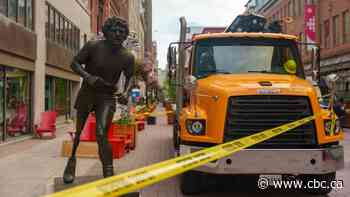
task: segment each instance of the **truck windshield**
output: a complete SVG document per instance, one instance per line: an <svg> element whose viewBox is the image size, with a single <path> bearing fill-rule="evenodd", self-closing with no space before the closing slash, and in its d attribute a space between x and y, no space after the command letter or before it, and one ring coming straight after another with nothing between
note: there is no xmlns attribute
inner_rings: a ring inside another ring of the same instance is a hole
<svg viewBox="0 0 350 197"><path fill-rule="evenodd" d="M269 42L260 43L256 41L254 42L236 42L222 41L218 42L212 41L205 41L203 42L199 42L196 48L195 63L193 70L194 76L201 78L214 74L227 74L246 73L255 72L268 73L281 74L298 75L300 72L300 67L298 58L294 49L294 52L292 46L289 42L276 44L277 43Z"/></svg>

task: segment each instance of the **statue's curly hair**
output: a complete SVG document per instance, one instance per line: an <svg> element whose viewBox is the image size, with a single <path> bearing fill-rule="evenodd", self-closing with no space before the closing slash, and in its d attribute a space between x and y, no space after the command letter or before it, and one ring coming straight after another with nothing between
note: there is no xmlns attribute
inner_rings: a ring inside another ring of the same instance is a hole
<svg viewBox="0 0 350 197"><path fill-rule="evenodd" d="M125 28L126 30L126 38L129 34L129 29L127 21L124 18L113 16L111 17L109 17L105 22L102 28L102 31L105 36L106 34L106 32L110 31L111 27L120 25L121 26Z"/></svg>

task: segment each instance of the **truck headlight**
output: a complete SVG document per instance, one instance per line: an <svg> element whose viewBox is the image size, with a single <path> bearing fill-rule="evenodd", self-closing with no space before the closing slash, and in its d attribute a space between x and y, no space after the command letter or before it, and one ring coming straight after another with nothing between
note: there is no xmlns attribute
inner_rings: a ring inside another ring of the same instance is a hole
<svg viewBox="0 0 350 197"><path fill-rule="evenodd" d="M186 127L188 132L193 135L204 135L205 133L205 122L206 124L205 120L186 120Z"/></svg>
<svg viewBox="0 0 350 197"><path fill-rule="evenodd" d="M337 120L336 118L334 126L333 124L332 126L332 120L325 120L325 132L327 136L339 135L338 134L340 133L341 129L340 122L338 118Z"/></svg>

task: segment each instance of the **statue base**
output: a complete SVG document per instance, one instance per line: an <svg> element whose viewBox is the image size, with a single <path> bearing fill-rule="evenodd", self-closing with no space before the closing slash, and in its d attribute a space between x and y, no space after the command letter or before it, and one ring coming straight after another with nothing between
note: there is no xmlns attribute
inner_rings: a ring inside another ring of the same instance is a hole
<svg viewBox="0 0 350 197"><path fill-rule="evenodd" d="M53 190L54 192L58 192L64 190L74 187L91 182L96 181L103 178L104 177L96 176L80 176L76 177L73 183L69 184L65 184L63 181L63 177L58 177L54 178L54 186ZM134 192L132 193L126 194L121 197L141 197L140 193L138 192Z"/></svg>

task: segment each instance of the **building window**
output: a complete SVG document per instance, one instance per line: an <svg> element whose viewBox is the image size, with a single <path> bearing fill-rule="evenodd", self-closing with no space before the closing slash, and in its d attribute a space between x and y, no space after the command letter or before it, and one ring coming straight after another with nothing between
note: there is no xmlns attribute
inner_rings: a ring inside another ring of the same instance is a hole
<svg viewBox="0 0 350 197"><path fill-rule="evenodd" d="M350 19L349 10L348 10L343 13L343 43L348 43L350 40Z"/></svg>
<svg viewBox="0 0 350 197"><path fill-rule="evenodd" d="M300 2L299 4L300 0L293 0L293 9L294 7L293 12L293 16L299 16L299 8Z"/></svg>
<svg viewBox="0 0 350 197"><path fill-rule="evenodd" d="M60 37L59 42L63 45L61 46L65 46L64 39L65 41L64 36L64 22L66 21L62 15L60 15Z"/></svg>
<svg viewBox="0 0 350 197"><path fill-rule="evenodd" d="M69 23L68 22L67 33L67 48L71 48L71 42L72 38L71 34L72 30L70 29L72 29L72 25Z"/></svg>
<svg viewBox="0 0 350 197"><path fill-rule="evenodd" d="M64 42L63 40L64 44L64 45L67 49L68 47L68 21L64 21L64 29L63 27L64 31L64 34L63 32L64 38Z"/></svg>
<svg viewBox="0 0 350 197"><path fill-rule="evenodd" d="M300 12L299 10L301 16L305 15L304 14L304 2L305 4L304 0L299 0L299 8Z"/></svg>
<svg viewBox="0 0 350 197"><path fill-rule="evenodd" d="M33 21L32 23L33 15L32 11L33 13L32 7L33 1L31 0L0 0L0 13L6 16L16 22L30 29L33 29Z"/></svg>
<svg viewBox="0 0 350 197"><path fill-rule="evenodd" d="M49 28L49 31L47 39L56 43L75 52L79 51L80 45L80 30L69 20L58 11L51 5L48 2L47 5L48 13L47 18L49 24L51 24L45 28Z"/></svg>
<svg viewBox="0 0 350 197"><path fill-rule="evenodd" d="M8 0L8 17L13 20L16 21L17 21L17 6L18 8L17 0Z"/></svg>
<svg viewBox="0 0 350 197"><path fill-rule="evenodd" d="M330 46L330 21L328 20L327 19L324 23L324 33L323 31L324 37L324 46L325 48L329 48Z"/></svg>
<svg viewBox="0 0 350 197"><path fill-rule="evenodd" d="M48 6L46 6L45 11L45 29L46 37L49 38L50 36L50 26L49 21L50 15L50 11Z"/></svg>
<svg viewBox="0 0 350 197"><path fill-rule="evenodd" d="M7 0L0 0L0 14L4 14L3 15L7 16L7 2L8 4Z"/></svg>
<svg viewBox="0 0 350 197"><path fill-rule="evenodd" d="M55 17L55 13L53 9L50 9L48 6L49 12L49 37L47 37L48 39L53 41L55 37L55 23L54 25Z"/></svg>
<svg viewBox="0 0 350 197"><path fill-rule="evenodd" d="M55 13L55 23L54 21L55 25L55 40L58 44L59 42L60 33L59 26L59 14L56 10Z"/></svg>
<svg viewBox="0 0 350 197"><path fill-rule="evenodd" d="M333 46L336 46L340 44L341 37L340 33L339 22L339 16L337 15L338 16L334 16L333 19Z"/></svg>
<svg viewBox="0 0 350 197"><path fill-rule="evenodd" d="M26 1L24 0L18 0L18 13L17 22L23 25L24 27L26 24L26 15L25 17L26 9L26 5L25 7Z"/></svg>
<svg viewBox="0 0 350 197"><path fill-rule="evenodd" d="M288 15L289 17L293 17L293 8L292 3L290 0L288 3Z"/></svg>
<svg viewBox="0 0 350 197"><path fill-rule="evenodd" d="M30 28L28 29L33 29L33 0L26 0L26 11L27 9L26 14L26 27Z"/></svg>

